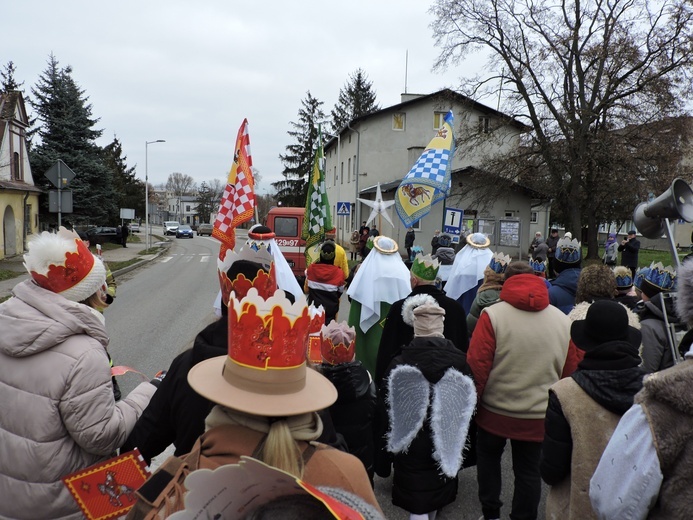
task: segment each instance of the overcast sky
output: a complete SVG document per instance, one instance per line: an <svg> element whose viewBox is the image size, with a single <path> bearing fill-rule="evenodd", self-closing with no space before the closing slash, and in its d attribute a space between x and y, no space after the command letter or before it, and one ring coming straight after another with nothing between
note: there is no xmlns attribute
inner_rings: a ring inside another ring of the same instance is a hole
<svg viewBox="0 0 693 520"><path fill-rule="evenodd" d="M381 108L398 103L405 86L405 56L408 49L407 92L426 94L458 84L459 75L480 66L473 61L442 75L430 71L439 51L434 47L428 11L431 2L419 0L353 0L345 2L271 0L267 2L251 0L146 1L124 0L119 2L31 0L3 3L3 42L0 48L0 66L15 62L17 79L29 95L52 52L62 66L72 65L74 81L86 92L103 135L98 144L105 145L116 135L122 142L129 166L136 166L138 178L145 176L145 141L165 139L166 143L149 144L149 179L152 184L164 183L171 172L183 172L197 180L226 179L238 130L244 118L248 117L253 163L262 176L259 192L273 191L269 184L281 178L282 165L278 156L291 141L287 133L308 91L324 103L323 108L328 115L349 75L361 67L372 82Z"/></svg>

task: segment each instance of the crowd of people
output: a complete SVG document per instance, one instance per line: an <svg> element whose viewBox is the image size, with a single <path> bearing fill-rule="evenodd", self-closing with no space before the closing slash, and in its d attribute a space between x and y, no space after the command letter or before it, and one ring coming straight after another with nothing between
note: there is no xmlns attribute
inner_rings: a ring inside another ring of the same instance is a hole
<svg viewBox="0 0 693 520"><path fill-rule="evenodd" d="M374 490L375 479L392 476L392 504L407 511L411 520L434 520L439 511L458 500L458 473L476 466L477 498L483 520L501 519L503 486L513 486L510 519L538 519L543 484L549 486L545 516L552 519L687 518L690 490L693 414L685 398L693 378L693 331L679 341L677 332L693 322L693 263L685 262L678 272L659 263L635 270L639 245L634 231L619 243L609 235L602 263L583 266L581 243L567 232L561 239L553 228L546 240L538 232L530 246L530 261L514 261L506 254L491 251L490 239L481 233L470 233L456 252L448 234L434 233L430 254L414 253L414 239L407 234L404 248L365 223L350 239L351 266L333 231L328 229L302 286L298 285L269 228L255 225L239 252L229 251L219 262L218 320L197 333L193 346L176 357L164 375L140 385L123 398L115 394L103 312L116 294L107 282L108 268L78 235L63 228L57 233L44 232L30 241L24 264L32 278L15 286L13 297L0 305L0 394L4 406L0 419L0 497L0 518L81 518L81 512L60 478L114 455L137 448L147 463L173 443L175 453L139 491L141 498L129 518L140 518L149 508L163 515L183 508L184 480L164 470L174 460L191 471L240 464L249 456L315 486L365 518L383 518ZM511 448L513 482L503 482L500 462L507 444ZM348 316L338 315L343 297L351 301ZM282 507L299 507L298 502L281 501ZM153 500L163 493L171 493L166 501Z"/></svg>

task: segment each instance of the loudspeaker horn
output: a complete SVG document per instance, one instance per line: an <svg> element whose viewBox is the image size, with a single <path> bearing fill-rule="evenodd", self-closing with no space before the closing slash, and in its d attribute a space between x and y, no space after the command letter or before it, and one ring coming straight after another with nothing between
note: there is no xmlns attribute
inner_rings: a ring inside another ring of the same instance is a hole
<svg viewBox="0 0 693 520"><path fill-rule="evenodd" d="M666 229L663 219L682 219L688 222L693 221L693 190L683 179L677 178L672 183L669 189L655 199L648 203L641 203L635 208L633 220L638 231L644 236L652 239L660 237L664 234Z"/></svg>

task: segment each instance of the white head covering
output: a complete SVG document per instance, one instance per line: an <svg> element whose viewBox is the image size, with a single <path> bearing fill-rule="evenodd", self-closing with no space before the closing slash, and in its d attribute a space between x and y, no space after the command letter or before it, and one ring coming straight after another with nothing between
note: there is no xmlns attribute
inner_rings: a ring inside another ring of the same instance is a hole
<svg viewBox="0 0 693 520"><path fill-rule="evenodd" d="M408 296L411 291L410 274L399 253L385 254L374 247L367 256L358 270L347 292L350 297L361 304L360 328L365 334L380 318L380 303L385 302L391 304ZM389 238L381 236L378 241L387 248L388 241L393 241Z"/></svg>
<svg viewBox="0 0 693 520"><path fill-rule="evenodd" d="M445 292L447 296L453 299L457 299L468 290L476 286L479 280L484 279L484 270L488 265L494 253L488 248L477 248L466 246L457 253L445 287Z"/></svg>

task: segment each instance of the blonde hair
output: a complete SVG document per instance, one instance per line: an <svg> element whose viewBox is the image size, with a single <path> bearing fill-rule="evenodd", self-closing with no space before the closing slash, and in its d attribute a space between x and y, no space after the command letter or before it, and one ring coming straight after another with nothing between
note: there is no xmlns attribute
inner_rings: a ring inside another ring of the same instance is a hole
<svg viewBox="0 0 693 520"><path fill-rule="evenodd" d="M296 442L293 438L289 427L285 418L279 418L272 422L259 458L268 465L275 467L293 475L298 478L302 478L305 467L301 450Z"/></svg>

